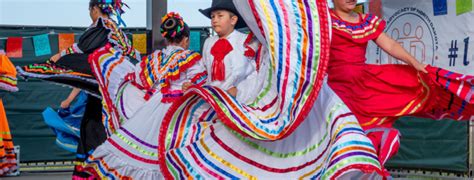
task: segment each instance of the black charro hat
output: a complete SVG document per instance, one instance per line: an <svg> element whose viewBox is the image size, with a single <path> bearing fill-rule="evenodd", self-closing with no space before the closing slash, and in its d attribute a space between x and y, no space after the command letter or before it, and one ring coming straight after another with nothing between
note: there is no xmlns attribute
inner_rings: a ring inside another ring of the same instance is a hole
<svg viewBox="0 0 474 180"><path fill-rule="evenodd" d="M200 12L204 15L209 18L211 18L211 14L213 11L220 10L226 10L231 12L238 16L238 20L236 26L235 24L235 29L238 29L243 28L248 26L246 24L242 17L237 10L232 0L213 0L212 3L211 7L206 9L199 9Z"/></svg>

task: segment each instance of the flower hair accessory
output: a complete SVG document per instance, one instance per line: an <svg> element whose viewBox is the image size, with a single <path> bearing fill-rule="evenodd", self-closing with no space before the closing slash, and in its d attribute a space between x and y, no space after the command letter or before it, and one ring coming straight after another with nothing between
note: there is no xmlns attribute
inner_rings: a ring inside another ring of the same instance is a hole
<svg viewBox="0 0 474 180"><path fill-rule="evenodd" d="M114 15L117 17L118 25L118 26L122 25L125 27L127 26L121 17L121 15L126 12L123 9L124 6L128 8L129 8L129 6L121 0L98 0L99 4L98 7L102 9L103 11L104 12L110 15Z"/></svg>
<svg viewBox="0 0 474 180"><path fill-rule="evenodd" d="M168 14L162 17L162 24L161 33L163 37L168 37L173 38L178 34L182 32L185 28L185 23L183 19L179 14L180 13L170 12Z"/></svg>

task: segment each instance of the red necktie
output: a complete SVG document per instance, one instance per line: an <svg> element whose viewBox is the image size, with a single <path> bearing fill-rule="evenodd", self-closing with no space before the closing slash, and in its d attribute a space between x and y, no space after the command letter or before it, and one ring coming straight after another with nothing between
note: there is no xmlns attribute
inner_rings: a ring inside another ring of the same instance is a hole
<svg viewBox="0 0 474 180"><path fill-rule="evenodd" d="M223 81L225 78L225 65L224 60L225 56L233 50L232 46L227 39L219 39L214 45L211 49L211 53L214 57L214 60L212 66L212 81Z"/></svg>

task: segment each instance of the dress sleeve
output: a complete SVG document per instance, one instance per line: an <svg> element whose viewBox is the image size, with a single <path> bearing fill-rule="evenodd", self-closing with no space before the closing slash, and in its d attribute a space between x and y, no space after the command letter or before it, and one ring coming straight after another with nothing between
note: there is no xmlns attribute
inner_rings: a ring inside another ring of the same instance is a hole
<svg viewBox="0 0 474 180"><path fill-rule="evenodd" d="M171 81L179 81L180 79L184 79L183 83L184 82L191 82L197 85L203 85L206 81L207 75L205 69L203 65L199 63L201 61L202 57L200 53L188 50L182 50L184 51L177 52L176 59L171 61L167 65L167 71L162 74L159 81L162 91L167 91L166 88L171 88Z"/></svg>
<svg viewBox="0 0 474 180"><path fill-rule="evenodd" d="M332 30L333 36L336 35L341 36L345 38L351 39L353 41L357 43L365 43L371 40L378 38L384 31L386 24L385 20L379 17L372 14L367 14L361 23L357 24L352 24L341 20L336 16L332 12L331 16L332 20Z"/></svg>
<svg viewBox="0 0 474 180"><path fill-rule="evenodd" d="M157 51L155 52L142 58L140 62L136 64L135 73L135 80L138 85L145 89L151 89L157 80L158 76L154 64L160 62L156 62L156 57L160 52L161 51Z"/></svg>
<svg viewBox="0 0 474 180"><path fill-rule="evenodd" d="M372 29L373 33L371 35L370 39L372 40L376 39L384 32L386 25L386 21L381 18L380 18L377 16L369 14L368 16L374 16L374 20L371 21L371 23L374 28Z"/></svg>
<svg viewBox="0 0 474 180"><path fill-rule="evenodd" d="M99 24L95 27L93 27L86 31L81 37L77 46L80 49L85 53L90 53L94 51L96 49L106 45L108 41L108 36L110 32L110 30L106 29L102 24L100 21Z"/></svg>
<svg viewBox="0 0 474 180"><path fill-rule="evenodd" d="M78 43L75 43L70 47L62 51L61 52L61 57L66 55L73 54L83 54L83 53L87 54L91 53L96 49L102 47L106 45L108 41L108 34L111 32L103 26L103 22L99 20L98 24L94 27L91 27L83 33Z"/></svg>

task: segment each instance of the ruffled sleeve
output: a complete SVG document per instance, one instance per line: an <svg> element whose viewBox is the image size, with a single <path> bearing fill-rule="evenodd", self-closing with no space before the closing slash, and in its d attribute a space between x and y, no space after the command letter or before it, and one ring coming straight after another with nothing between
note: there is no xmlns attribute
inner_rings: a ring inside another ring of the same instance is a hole
<svg viewBox="0 0 474 180"><path fill-rule="evenodd" d="M109 30L106 29L102 27L95 27L86 31L81 37L77 46L81 51L88 54L93 52L94 50L99 48L105 46L108 41L108 38L107 38Z"/></svg>
<svg viewBox="0 0 474 180"><path fill-rule="evenodd" d="M162 52L158 50L151 54L142 58L141 62L136 65L136 73L135 71L136 79L136 83L141 87L145 89L150 89L157 80L158 78L158 73L156 69L155 63L157 63L157 61L162 54Z"/></svg>
<svg viewBox="0 0 474 180"><path fill-rule="evenodd" d="M332 24L333 33L353 40L355 42L360 43L364 43L370 40L373 40L379 37L380 34L383 33L386 25L386 21L379 17L372 14L367 14L361 23L350 23L342 20L333 12L331 12Z"/></svg>
<svg viewBox="0 0 474 180"><path fill-rule="evenodd" d="M106 45L108 42L114 46L122 50L123 54L132 57L136 59L140 59L140 54L137 50L132 47L131 42L122 30L118 28L115 22L109 19L103 18L99 18L96 23L87 29L80 38L78 43L75 43L70 47L66 49L61 52L61 56L72 54L90 54L95 50Z"/></svg>
<svg viewBox="0 0 474 180"><path fill-rule="evenodd" d="M181 50L169 55L170 60L167 61L168 63L163 62L166 58L162 51L157 51L142 59L142 60L137 66L135 82L146 91L148 96L153 95L158 88L164 95L171 89L171 81L179 80L181 75L186 75L195 85L201 85L207 80L207 74L204 67L197 63L201 60L201 55L197 52L186 50Z"/></svg>
<svg viewBox="0 0 474 180"><path fill-rule="evenodd" d="M130 40L127 36L117 25L113 20L109 19L102 19L103 26L110 32L108 35L108 40L113 46L122 50L123 55L132 57L138 60L141 59L140 54L135 48L134 49Z"/></svg>
<svg viewBox="0 0 474 180"><path fill-rule="evenodd" d="M88 28L83 34L80 38L78 43L75 43L70 47L62 51L61 52L61 56L63 56L71 54L81 54L85 53L87 54L91 53L96 49L97 49L106 45L108 41L108 36L110 32L110 30L106 28L105 29L104 22L101 17L97 22L98 23Z"/></svg>
<svg viewBox="0 0 474 180"><path fill-rule="evenodd" d="M165 93L169 90L171 81L178 80L183 73L190 73L186 76L193 76L189 78L197 80L193 83L199 83L200 79L207 77L199 77L195 76L204 71L204 67L194 66L200 61L202 57L200 53L188 50L184 50L177 53L174 60L170 61L170 63L166 65L168 67L160 79L160 83L161 93ZM204 76L204 73L199 75Z"/></svg>

